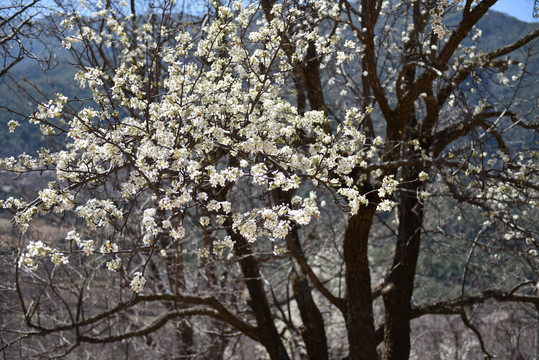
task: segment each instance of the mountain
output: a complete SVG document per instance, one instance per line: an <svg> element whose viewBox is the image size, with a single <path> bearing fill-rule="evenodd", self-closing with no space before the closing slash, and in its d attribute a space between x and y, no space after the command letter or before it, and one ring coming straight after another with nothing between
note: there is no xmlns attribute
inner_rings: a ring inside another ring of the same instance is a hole
<svg viewBox="0 0 539 360"><path fill-rule="evenodd" d="M12 69L9 76L4 76L0 81L0 145L0 157L15 156L24 152L32 154L45 145L47 141L40 131L38 126L29 124L22 114L29 115L38 108L35 101L42 102L47 102L47 98L54 98L55 93L61 93L71 98L76 97L89 97L89 92L79 88L74 80L75 70L70 64L69 54L62 50L56 51L50 63L51 68L45 71L38 62L30 59L23 60ZM7 124L12 119L21 123L14 133L10 133ZM45 55L47 50L43 49L39 55Z"/></svg>

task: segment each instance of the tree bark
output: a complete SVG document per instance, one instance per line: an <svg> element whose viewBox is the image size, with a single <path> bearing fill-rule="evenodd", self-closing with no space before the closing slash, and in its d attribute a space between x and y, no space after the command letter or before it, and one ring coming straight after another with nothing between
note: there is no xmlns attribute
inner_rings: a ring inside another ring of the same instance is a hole
<svg viewBox="0 0 539 360"><path fill-rule="evenodd" d="M303 324L300 329L303 340L304 340L307 352L307 358L311 360L324 360L328 359L328 351L324 320L320 311L313 298L307 277L299 265L295 263L293 268L292 285L295 300L299 309ZM287 240L289 249L303 256L297 230L295 227Z"/></svg>
<svg viewBox="0 0 539 360"><path fill-rule="evenodd" d="M347 322L347 326L349 345L349 360L377 360L375 328L373 316L371 283L368 259L368 245L369 233L375 211L375 205L371 203L367 206L359 209L358 213L350 217L344 236L343 253L346 266L345 278L346 282Z"/></svg>
<svg viewBox="0 0 539 360"><path fill-rule="evenodd" d="M417 195L422 185L417 181L410 181L417 178L416 170L404 179L409 180L404 186L400 196L399 209L399 225L393 266L383 291L383 299L385 307L384 338L384 360L408 359L410 352L410 335L411 301L414 285L414 279L420 247L421 229L423 217L423 206Z"/></svg>
<svg viewBox="0 0 539 360"><path fill-rule="evenodd" d="M322 90L322 87L320 71L320 63L314 41L310 41L307 50L304 69L304 81L311 110L327 111L324 99L324 94Z"/></svg>
<svg viewBox="0 0 539 360"><path fill-rule="evenodd" d="M250 244L240 235L232 231L229 232L235 243L234 248L236 253L240 259L239 261L250 297L249 305L252 309L257 322L261 342L268 352L272 360L288 360L289 356L283 344L273 321L274 317L271 312L260 274L260 267L258 261L252 254L252 250Z"/></svg>

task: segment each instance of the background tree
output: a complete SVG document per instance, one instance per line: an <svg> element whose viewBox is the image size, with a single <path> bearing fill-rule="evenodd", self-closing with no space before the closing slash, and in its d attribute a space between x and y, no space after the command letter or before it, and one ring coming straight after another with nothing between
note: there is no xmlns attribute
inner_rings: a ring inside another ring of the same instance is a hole
<svg viewBox="0 0 539 360"><path fill-rule="evenodd" d="M525 304L534 317L539 299L531 294L536 268L537 141L536 104L519 96L533 81L535 29L501 48L481 49L478 23L496 1L442 1L278 2L263 0L258 3L214 3L187 15L171 1L144 4L101 2L76 11L64 5L64 18L51 21L58 37L73 56L79 84L91 90L91 99L69 99L61 94L32 96L39 109L26 118L45 134L66 139L62 150L44 149L37 155L2 159L1 167L12 172L54 174L33 200L9 198L1 206L12 211L21 234L29 231L32 218L60 214L65 228L62 238L49 241L22 236L13 285L25 322L17 336L4 335L5 352L24 342L27 354L49 351L52 357L93 351L91 344L120 344L108 352L147 357L160 352L172 357L225 358L255 350L245 338L261 345L271 359L285 359L301 354L312 359L336 358L363 359L408 359L411 354L411 320L428 315L455 314L477 339L465 342L492 356L482 335L478 305L491 301ZM433 292L423 273L445 256L460 280ZM56 348L34 339L39 336L58 339Z"/></svg>

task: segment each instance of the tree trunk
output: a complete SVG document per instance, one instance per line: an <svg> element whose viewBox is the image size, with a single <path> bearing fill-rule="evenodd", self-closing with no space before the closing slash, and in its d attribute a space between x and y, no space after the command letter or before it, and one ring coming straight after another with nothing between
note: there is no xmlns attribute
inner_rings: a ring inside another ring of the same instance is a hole
<svg viewBox="0 0 539 360"><path fill-rule="evenodd" d="M327 111L324 99L324 94L322 90L322 85L320 71L320 63L314 41L310 41L307 49L306 60L305 58L304 77L305 87L307 91L307 95L311 110Z"/></svg>
<svg viewBox="0 0 539 360"><path fill-rule="evenodd" d="M410 326L411 304L416 268L420 247L421 229L423 217L423 205L418 199L417 194L420 190L422 185L416 179L418 174L414 172L405 178L408 182L403 186L403 190L400 195L399 210L399 225L393 266L383 291L383 299L385 307L384 360L408 359L410 352Z"/></svg>
<svg viewBox="0 0 539 360"><path fill-rule="evenodd" d="M268 352L272 360L288 360L289 356L282 342L273 320L274 318L271 312L264 287L261 279L259 263L252 253L251 245L240 235L230 230L230 234L235 243L234 248L236 253L240 259L239 261L250 297L249 305L252 309L257 322L261 342Z"/></svg>
<svg viewBox="0 0 539 360"><path fill-rule="evenodd" d="M368 259L368 245L369 233L375 211L375 205L371 203L366 207L361 207L356 215L350 216L344 237L343 251L346 268L345 276L346 284L347 326L349 345L349 360L377 360L375 329L373 316L371 283Z"/></svg>
<svg viewBox="0 0 539 360"><path fill-rule="evenodd" d="M309 284L305 274L301 268L296 262L293 269L292 286L294 296L304 325L300 328L302 337L305 343L307 354L307 358L311 360L328 360L328 354L327 340L326 336L324 321L322 315L313 298ZM289 240L287 239L288 245L291 251L299 252L303 256L297 230L295 227L291 232Z"/></svg>

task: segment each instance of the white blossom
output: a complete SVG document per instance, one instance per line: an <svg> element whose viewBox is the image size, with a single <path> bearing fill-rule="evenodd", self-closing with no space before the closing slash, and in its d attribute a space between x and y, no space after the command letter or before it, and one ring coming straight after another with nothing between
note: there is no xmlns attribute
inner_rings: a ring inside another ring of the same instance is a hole
<svg viewBox="0 0 539 360"><path fill-rule="evenodd" d="M136 272L133 278L130 283L131 290L135 292L136 293L140 293L143 289L144 285L146 284L146 280L144 276L143 276L141 272Z"/></svg>

